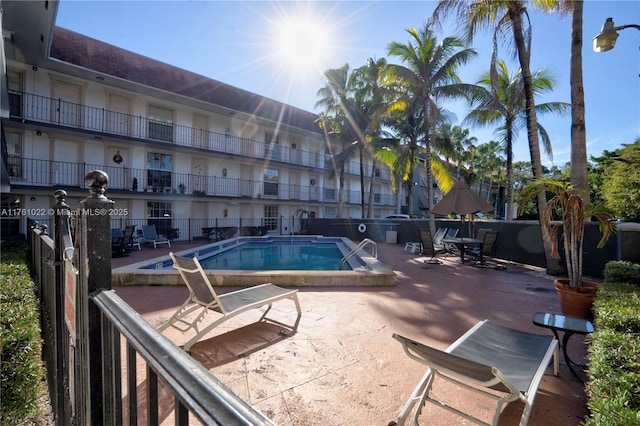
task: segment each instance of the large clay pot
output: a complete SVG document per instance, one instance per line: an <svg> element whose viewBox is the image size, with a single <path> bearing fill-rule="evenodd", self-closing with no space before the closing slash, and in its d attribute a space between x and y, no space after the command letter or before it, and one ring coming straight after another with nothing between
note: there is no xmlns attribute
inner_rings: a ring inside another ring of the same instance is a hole
<svg viewBox="0 0 640 426"><path fill-rule="evenodd" d="M597 291L598 283L583 280L581 287L573 287L569 285L568 279L559 279L554 281L554 285L559 294L562 311L564 315L591 320L593 320L592 306Z"/></svg>

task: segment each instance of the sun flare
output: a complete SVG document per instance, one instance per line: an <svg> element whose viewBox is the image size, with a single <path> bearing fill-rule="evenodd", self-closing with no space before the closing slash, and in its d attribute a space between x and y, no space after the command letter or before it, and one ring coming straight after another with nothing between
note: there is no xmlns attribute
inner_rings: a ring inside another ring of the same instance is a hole
<svg viewBox="0 0 640 426"><path fill-rule="evenodd" d="M283 61L283 65L293 68L296 73L305 72L322 71L327 58L328 47L330 43L328 33L322 25L314 21L310 18L305 17L297 18L289 17L278 25L276 33L275 42L276 53L279 59Z"/></svg>

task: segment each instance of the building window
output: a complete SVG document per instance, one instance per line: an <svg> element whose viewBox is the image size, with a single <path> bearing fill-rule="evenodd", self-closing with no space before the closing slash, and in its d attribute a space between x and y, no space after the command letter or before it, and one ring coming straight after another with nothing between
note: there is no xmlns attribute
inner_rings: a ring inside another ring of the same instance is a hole
<svg viewBox="0 0 640 426"><path fill-rule="evenodd" d="M278 230L278 222L279 218L278 207L277 205L264 205L264 225L268 231Z"/></svg>
<svg viewBox="0 0 640 426"><path fill-rule="evenodd" d="M7 160L8 172L10 177L23 178L22 155L22 133L10 132L6 131L5 135L7 150Z"/></svg>
<svg viewBox="0 0 640 426"><path fill-rule="evenodd" d="M22 94L23 86L22 82L23 80L23 76L21 72L9 70L7 73L9 96L10 115L15 116L22 117Z"/></svg>
<svg viewBox="0 0 640 426"><path fill-rule="evenodd" d="M165 202L160 201L156 202L147 202L147 218L159 218L170 219L172 216L172 202Z"/></svg>
<svg viewBox="0 0 640 426"><path fill-rule="evenodd" d="M154 202L147 202L147 221L149 225L155 225L158 234L168 235L172 227L172 202Z"/></svg>
<svg viewBox="0 0 640 426"><path fill-rule="evenodd" d="M324 217L327 218L336 218L336 208L334 207L325 207L324 212Z"/></svg>
<svg viewBox="0 0 640 426"><path fill-rule="evenodd" d="M155 192L163 192L167 188L172 188L172 155L153 152L147 152L147 186L152 188Z"/></svg>
<svg viewBox="0 0 640 426"><path fill-rule="evenodd" d="M266 169L264 173L264 185L263 194L266 196L278 196L278 185L279 181L278 170L272 169Z"/></svg>
<svg viewBox="0 0 640 426"><path fill-rule="evenodd" d="M173 110L171 109L155 105L149 105L148 126L148 138L153 139L173 142Z"/></svg>

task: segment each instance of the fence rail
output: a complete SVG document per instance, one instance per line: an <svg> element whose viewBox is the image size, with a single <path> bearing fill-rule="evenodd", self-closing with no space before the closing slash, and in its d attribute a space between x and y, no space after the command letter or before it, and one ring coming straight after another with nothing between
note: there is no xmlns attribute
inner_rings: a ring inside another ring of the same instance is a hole
<svg viewBox="0 0 640 426"><path fill-rule="evenodd" d="M119 166L12 157L8 161L9 178L12 185L77 187L88 189L83 177L92 170L103 170L110 178L109 189L126 191L132 195L191 195L201 197L247 198L259 198L267 200L310 201L333 203L338 203L338 189L323 187L319 184L307 185L266 182L255 180L216 176L198 175L186 173L167 172L160 185L156 170L130 168ZM395 206L395 194L373 193L373 204L377 206ZM360 204L362 198L360 190L343 190L343 200L349 204ZM365 190L365 200L369 200L369 192Z"/></svg>
<svg viewBox="0 0 640 426"><path fill-rule="evenodd" d="M292 143L290 147L271 142L259 141L232 135L228 130L223 133L171 123L166 123L143 117L42 96L26 92L10 91L10 115L14 118L83 130L121 137L141 139L208 150L222 154L243 156L300 166L324 169L332 158L324 153L303 150ZM345 165L346 173L359 175L359 162L349 160ZM389 181L391 176L389 169L379 169L380 178Z"/></svg>
<svg viewBox="0 0 640 426"><path fill-rule="evenodd" d="M43 356L48 372L48 383L56 425L109 425L136 424L140 421L150 425L159 425L167 411L167 402L158 397L159 383L164 383L173 396L175 425L188 425L191 417L207 425L273 425L272 421L239 397L202 366L151 326L111 290L110 216L80 214L74 218L65 202L66 192L57 189L55 196L54 239L47 234L49 228L30 220L28 237L29 249L28 261L35 282L40 303L43 340ZM86 176L92 181L91 196L80 202L78 210L106 208L114 204L103 195L107 177L100 172L92 172ZM144 364L146 377L139 377L141 359ZM75 228L73 240L71 220Z"/></svg>

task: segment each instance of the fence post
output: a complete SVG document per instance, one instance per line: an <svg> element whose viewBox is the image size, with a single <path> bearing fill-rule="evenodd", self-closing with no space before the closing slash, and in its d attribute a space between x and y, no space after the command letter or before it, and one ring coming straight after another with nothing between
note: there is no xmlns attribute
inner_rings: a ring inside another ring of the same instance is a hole
<svg viewBox="0 0 640 426"><path fill-rule="evenodd" d="M58 420L63 424L71 424L72 409L67 405L66 390L69 385L70 369L74 368L70 361L69 355L70 351L64 316L65 312L65 273L64 256L68 248L72 246L69 230L70 207L65 202L67 194L64 190L59 189L54 192L54 245L55 285L55 303L49 306L55 306L54 330L55 334L55 353L54 358L58 374L49 376L55 379L55 400L51 402L57 405Z"/></svg>
<svg viewBox="0 0 640 426"><path fill-rule="evenodd" d="M106 385L103 380L103 368L111 368L103 362L103 350L106 355L104 359L111 359L109 352L111 348L103 345L101 325L101 311L90 298L88 294L111 289L111 253L110 212L115 204L104 195L108 182L107 173L95 169L86 175L85 182L89 188L90 196L80 202L78 228L75 239L80 238L79 247L78 303L84 304L81 311L86 322L83 324L79 321L78 333L83 333L82 362L85 366L86 379L83 384L88 399L88 416L86 424L97 425L104 423L104 401L111 399L104 395Z"/></svg>

